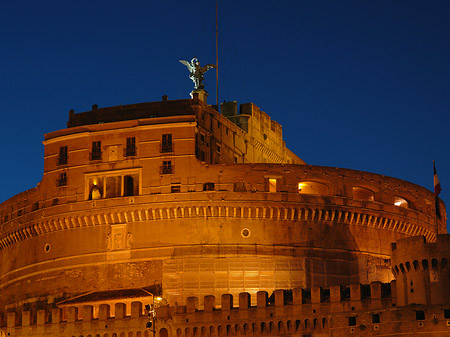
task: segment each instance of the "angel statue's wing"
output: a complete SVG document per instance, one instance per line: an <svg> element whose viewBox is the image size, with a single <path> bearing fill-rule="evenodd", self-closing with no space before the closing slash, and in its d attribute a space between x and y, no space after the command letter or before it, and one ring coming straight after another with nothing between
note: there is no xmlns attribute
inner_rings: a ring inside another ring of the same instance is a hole
<svg viewBox="0 0 450 337"><path fill-rule="evenodd" d="M188 68L189 72L192 72L193 69L191 68L193 68L189 62L185 60L179 60L179 62L183 64Z"/></svg>
<svg viewBox="0 0 450 337"><path fill-rule="evenodd" d="M208 64L202 67L201 68L201 72L204 73L210 69L215 68L216 68L216 65L212 64Z"/></svg>

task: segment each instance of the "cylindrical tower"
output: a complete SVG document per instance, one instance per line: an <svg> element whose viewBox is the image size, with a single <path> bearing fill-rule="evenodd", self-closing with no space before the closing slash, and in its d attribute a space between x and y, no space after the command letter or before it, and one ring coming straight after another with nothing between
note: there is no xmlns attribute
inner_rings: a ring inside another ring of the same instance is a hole
<svg viewBox="0 0 450 337"><path fill-rule="evenodd" d="M88 292L129 288L140 288L162 284L165 297L171 302L183 303L186 297L213 294L248 292L286 288L321 286L391 280L390 243L411 235L424 235L429 241L435 238L433 193L421 187L398 179L354 170L307 165L284 146L280 125L251 105L245 105L246 114L225 116L198 100L163 101L100 109L70 115L68 128L47 134L45 138L44 176L37 187L17 195L1 204L0 273L0 304L12 307L33 301L50 305L57 301ZM439 221L441 232L445 231L445 221Z"/></svg>
<svg viewBox="0 0 450 337"><path fill-rule="evenodd" d="M392 244L392 268L397 281L397 301L399 306L411 304L449 304L450 294L449 281L450 283L450 271L448 263L450 256L450 235L447 234L437 235L437 242L427 242L426 238L422 236L418 236L402 239Z"/></svg>

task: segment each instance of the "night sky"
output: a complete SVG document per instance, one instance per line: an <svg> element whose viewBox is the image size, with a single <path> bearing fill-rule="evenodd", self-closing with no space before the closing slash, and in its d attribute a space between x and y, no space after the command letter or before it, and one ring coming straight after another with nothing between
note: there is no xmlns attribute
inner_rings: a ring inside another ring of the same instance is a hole
<svg viewBox="0 0 450 337"><path fill-rule="evenodd" d="M349 168L378 173L406 180L433 190L433 159L435 160L442 188L441 198L450 205L449 109L450 105L450 1L376 0L241 1L219 0L219 100L253 102L282 125L287 146L309 164ZM186 67L177 61L197 56L202 64L215 63L215 0L119 1L2 1L0 5L0 84L2 127L0 142L2 157L0 201L33 187L41 180L43 168L43 134L64 128L70 108L78 112L90 110L93 103L102 107L160 100L163 94L172 99L188 98L193 86ZM216 102L214 70L206 74L206 89L210 92L209 103Z"/></svg>

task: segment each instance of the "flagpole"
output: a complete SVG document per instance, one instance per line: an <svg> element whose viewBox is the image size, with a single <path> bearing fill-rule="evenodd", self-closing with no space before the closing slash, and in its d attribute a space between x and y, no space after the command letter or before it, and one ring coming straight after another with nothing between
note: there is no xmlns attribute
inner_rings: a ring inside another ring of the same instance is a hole
<svg viewBox="0 0 450 337"><path fill-rule="evenodd" d="M436 239L436 243L439 232L439 229L438 218L440 218L439 201L439 200L438 196L441 191L441 188L436 169L435 165L435 161L433 159L433 182L434 186L435 202L435 219Z"/></svg>
<svg viewBox="0 0 450 337"><path fill-rule="evenodd" d="M218 69L218 0L216 0L216 103L218 111L220 112L219 99L219 83L218 78L219 74Z"/></svg>

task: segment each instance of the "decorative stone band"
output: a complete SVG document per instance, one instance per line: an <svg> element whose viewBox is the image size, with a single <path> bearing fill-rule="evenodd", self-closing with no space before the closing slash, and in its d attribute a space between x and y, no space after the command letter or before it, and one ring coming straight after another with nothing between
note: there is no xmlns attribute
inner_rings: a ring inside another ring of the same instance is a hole
<svg viewBox="0 0 450 337"><path fill-rule="evenodd" d="M435 240L435 229L427 222L420 219L415 219L390 212L374 211L371 215L369 208L362 211L351 207L327 205L326 209L319 206L315 207L289 206L282 207L278 206L247 206L225 205L221 202L219 206L209 204L194 206L188 206L143 208L143 205L128 205L126 209L117 207L115 212L108 212L104 209L92 209L72 215L66 213L59 216L43 216L40 221L25 225L0 237L0 251L20 241L46 233L82 227L143 221L164 220L190 218L218 218L222 217L231 218L266 219L280 221L296 221L340 223L350 225L364 226L399 232L408 236L423 235L429 241ZM270 205L271 201L265 203Z"/></svg>

